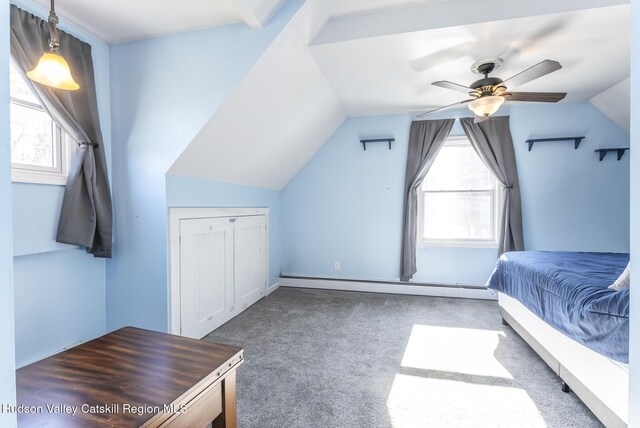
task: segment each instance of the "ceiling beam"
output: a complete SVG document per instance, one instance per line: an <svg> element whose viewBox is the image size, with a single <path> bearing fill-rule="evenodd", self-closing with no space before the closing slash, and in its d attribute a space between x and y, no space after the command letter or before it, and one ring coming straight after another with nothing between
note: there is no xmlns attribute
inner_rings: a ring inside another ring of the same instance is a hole
<svg viewBox="0 0 640 428"><path fill-rule="evenodd" d="M228 0L233 4L243 20L251 29L258 30L264 28L275 14L285 2L285 0Z"/></svg>
<svg viewBox="0 0 640 428"><path fill-rule="evenodd" d="M248 27L254 30L260 30L264 28L264 25L258 17L256 12L248 5L246 0L229 0L234 6L238 12L242 19Z"/></svg>
<svg viewBox="0 0 640 428"><path fill-rule="evenodd" d="M418 31L519 18L611 6L630 3L628 0L541 0L522 2L515 2L511 0L446 0L426 2L354 15L331 17L323 28L313 40L311 44L316 45Z"/></svg>

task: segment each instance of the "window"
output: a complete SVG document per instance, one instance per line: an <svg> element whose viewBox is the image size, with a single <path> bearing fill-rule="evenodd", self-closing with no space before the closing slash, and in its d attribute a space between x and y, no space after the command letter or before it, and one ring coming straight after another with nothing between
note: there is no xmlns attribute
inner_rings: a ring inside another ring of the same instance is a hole
<svg viewBox="0 0 640 428"><path fill-rule="evenodd" d="M438 154L422 185L419 218L421 219L419 228L422 244L430 246L491 247L497 246L498 196L498 183L493 174L482 162L466 137L452 137L447 140Z"/></svg>
<svg viewBox="0 0 640 428"><path fill-rule="evenodd" d="M41 105L36 97L12 65L10 65L10 118L12 181L48 184L65 184L70 159L69 155L73 150L73 145L69 148L71 140L51 118Z"/></svg>

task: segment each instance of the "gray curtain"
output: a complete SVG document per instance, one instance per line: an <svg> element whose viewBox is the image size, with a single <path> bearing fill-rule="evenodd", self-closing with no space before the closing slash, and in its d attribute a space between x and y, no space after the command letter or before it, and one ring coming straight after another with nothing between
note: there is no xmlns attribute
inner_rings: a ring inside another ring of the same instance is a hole
<svg viewBox="0 0 640 428"><path fill-rule="evenodd" d="M416 251L417 219L418 202L417 191L449 134L454 123L454 119L444 119L442 120L433 120L413 121L411 125L410 130L404 192L404 210L403 237L401 261L401 273L400 277L402 281L408 281L416 272Z"/></svg>
<svg viewBox="0 0 640 428"><path fill-rule="evenodd" d="M504 188L503 197L503 210L501 218L498 253L499 255L508 251L520 251L524 250L521 201L517 169L514 149L510 129L508 115L490 118L479 123L474 123L474 118L461 118L460 120L463 128L472 145L484 163L495 175Z"/></svg>
<svg viewBox="0 0 640 428"><path fill-rule="evenodd" d="M60 52L69 63L74 79L81 85L78 91L56 90L25 79L54 121L79 144L68 177L58 227L56 241L84 247L94 256L110 258L112 246L112 209L105 155L99 120L91 46L60 30ZM11 56L17 70L23 75L34 67L44 51L48 50L49 30L47 22L11 4Z"/></svg>

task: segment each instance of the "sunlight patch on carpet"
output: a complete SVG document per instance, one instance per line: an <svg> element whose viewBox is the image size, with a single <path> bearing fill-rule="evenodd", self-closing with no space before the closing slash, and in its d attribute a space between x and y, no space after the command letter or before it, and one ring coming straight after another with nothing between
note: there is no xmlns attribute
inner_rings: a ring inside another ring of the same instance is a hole
<svg viewBox="0 0 640 428"><path fill-rule="evenodd" d="M545 428L547 425L534 403L524 390L511 387L468 383L453 380L433 379L426 377L398 374L395 378L387 402L388 412L393 428L445 427L502 428Z"/></svg>
<svg viewBox="0 0 640 428"><path fill-rule="evenodd" d="M500 339L506 337L502 331L442 327L422 325L414 325L403 356L401 366L408 368L446 372L461 373L471 375L496 377L508 379L513 379L512 375L504 367L494 356L495 351L499 344Z"/></svg>

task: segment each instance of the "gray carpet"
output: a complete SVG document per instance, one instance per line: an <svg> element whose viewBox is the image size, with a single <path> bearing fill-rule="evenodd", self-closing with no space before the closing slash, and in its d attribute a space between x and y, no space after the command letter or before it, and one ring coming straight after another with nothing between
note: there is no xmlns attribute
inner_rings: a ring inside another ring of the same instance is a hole
<svg viewBox="0 0 640 428"><path fill-rule="evenodd" d="M561 392L559 379L511 328L502 326L496 302L485 301L285 288L281 288L207 336L204 340L239 345L245 349L245 363L238 370L238 422L240 428L383 427L401 428L428 427L597 427L602 426L575 395Z"/></svg>

